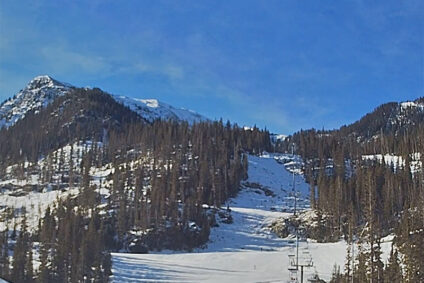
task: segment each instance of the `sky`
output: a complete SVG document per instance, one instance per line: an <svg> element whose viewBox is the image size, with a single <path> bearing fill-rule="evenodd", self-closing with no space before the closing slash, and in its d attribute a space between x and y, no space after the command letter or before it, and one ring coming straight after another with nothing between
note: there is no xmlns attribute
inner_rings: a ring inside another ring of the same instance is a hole
<svg viewBox="0 0 424 283"><path fill-rule="evenodd" d="M212 119L227 119L240 125L264 127L275 133L289 134L301 129L316 128L332 129L355 121L382 103L411 100L424 96L424 1L314 1L271 1L236 0L232 1L116 1L101 0L79 1L62 0L54 1L25 1L1 0L0 5L0 101L13 96L35 76L47 74L58 80L78 86L98 87L110 93L139 98L155 98L174 106L191 109Z"/></svg>

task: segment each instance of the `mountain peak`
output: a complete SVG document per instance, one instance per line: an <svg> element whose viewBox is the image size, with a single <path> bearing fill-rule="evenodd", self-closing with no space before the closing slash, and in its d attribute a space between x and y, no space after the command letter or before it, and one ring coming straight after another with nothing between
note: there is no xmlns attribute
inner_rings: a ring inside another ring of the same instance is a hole
<svg viewBox="0 0 424 283"><path fill-rule="evenodd" d="M29 82L25 88L20 91L12 98L0 104L0 128L4 126L8 127L24 117L27 112L38 108L47 106L50 103L57 97L66 94L73 86L58 81L47 75L42 75L34 78Z"/></svg>
<svg viewBox="0 0 424 283"><path fill-rule="evenodd" d="M64 86L68 87L72 87L71 85L64 83L58 81L52 78L51 76L47 75L41 75L33 78L28 84L26 88L27 89L40 89L46 87Z"/></svg>
<svg viewBox="0 0 424 283"><path fill-rule="evenodd" d="M47 75L41 75L34 77L31 81L31 82L36 81L52 81L54 80L51 76Z"/></svg>

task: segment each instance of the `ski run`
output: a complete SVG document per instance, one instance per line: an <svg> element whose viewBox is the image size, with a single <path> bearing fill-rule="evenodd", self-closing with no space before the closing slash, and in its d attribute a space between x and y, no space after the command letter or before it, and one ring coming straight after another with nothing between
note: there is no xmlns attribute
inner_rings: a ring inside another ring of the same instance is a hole
<svg viewBox="0 0 424 283"><path fill-rule="evenodd" d="M295 188L298 197L297 202L298 212L302 211L303 217L312 217L312 212L309 208L308 203L309 186L300 173L300 159L290 155L274 154L265 154L259 157L255 156L249 156L248 180L244 183L237 197L229 200L228 204L233 220L232 224L220 222L218 227L212 228L209 242L206 247L190 252L180 252L168 251L146 254L112 253L113 271L112 282L276 282L289 282L295 275L300 281L300 269L296 274L289 271L290 264L289 255L296 255L296 240L294 236L280 238L272 232L269 226L275 221L284 218L289 218L293 213L294 204L293 183L293 172L295 172ZM304 239L298 243L299 264L309 263L313 266L304 268L304 282L316 274L323 280L330 280L334 265L338 265L342 271L345 263L347 245L345 241L341 241L334 243L318 243L310 239ZM387 260L391 244L391 236L383 239L382 247L383 253L383 261Z"/></svg>

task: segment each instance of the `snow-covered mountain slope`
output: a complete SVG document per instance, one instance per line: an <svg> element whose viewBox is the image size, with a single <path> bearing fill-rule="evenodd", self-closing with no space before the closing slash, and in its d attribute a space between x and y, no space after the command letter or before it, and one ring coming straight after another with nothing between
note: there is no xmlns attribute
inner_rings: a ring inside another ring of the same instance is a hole
<svg viewBox="0 0 424 283"><path fill-rule="evenodd" d="M20 91L13 97L3 102L0 106L0 127L4 126L9 127L24 117L26 113L32 110L44 107L53 101L57 97L66 94L69 90L73 88L71 85L57 81L48 76L44 75L45 76L38 76L31 80L25 88Z"/></svg>
<svg viewBox="0 0 424 283"><path fill-rule="evenodd" d="M170 120L182 121L186 121L190 124L207 120L205 117L191 110L184 109L180 108L176 108L172 106L154 99L143 99L131 98L123 96L114 95L115 100L123 104L128 107L133 111L137 113L147 121L152 122L157 119Z"/></svg>
<svg viewBox="0 0 424 283"><path fill-rule="evenodd" d="M424 111L424 101L418 99L414 101L408 101L399 103L395 108L392 115L389 119L389 123L393 125L407 126L408 125L416 125L417 123L416 119L412 118L413 115L420 115L420 117L423 117Z"/></svg>
<svg viewBox="0 0 424 283"><path fill-rule="evenodd" d="M220 227L211 230L210 239L206 251L224 251L251 250L256 251L261 250L274 251L283 246L287 245L287 242L273 234L268 227L272 222L280 217L288 217L291 213L294 201L292 194L292 175L282 164L277 162L278 155L271 155L267 154L260 157L249 155L248 180L243 183L243 187L237 197L232 199L228 202L234 222L234 224L220 224ZM309 188L301 175L296 175L296 185L297 191L302 198L298 202L298 207L305 209L308 205L307 199Z"/></svg>
<svg viewBox="0 0 424 283"><path fill-rule="evenodd" d="M292 187L292 175L287 169L296 159L289 155L269 155L258 156L249 156L248 178L238 196L229 201L233 223L228 225L219 219L219 227L211 228L210 241L205 249L197 249L193 253L165 251L161 253L151 254L112 253L113 267L113 282L286 282L290 281L289 262L289 255L295 254L295 243L292 235L283 239L278 237L270 230L269 225L278 219L289 217L292 213L293 199L291 195ZM336 243L318 243L309 239L300 243L299 253L301 262L308 253L312 258L314 266L310 268L305 268L305 280L317 273L321 279L327 280L331 279L331 271L335 263L340 266L344 267L347 245L343 240ZM296 175L296 186L300 199L298 203L302 210L308 210L308 186L301 175ZM381 245L384 252L383 258L387 258L390 248L391 242L385 242Z"/></svg>
<svg viewBox="0 0 424 283"><path fill-rule="evenodd" d="M8 127L11 126L19 120L23 118L28 111L35 110L46 106L50 103L57 97L62 96L75 87L69 84L58 81L48 76L38 76L31 80L26 87L17 93L14 97L7 100L0 104L0 128L4 126ZM147 121L151 122L157 119L181 121L185 121L191 123L207 120L205 117L193 111L180 108L176 108L172 106L154 99L138 99L115 95L111 95L116 101L128 107Z"/></svg>
<svg viewBox="0 0 424 283"><path fill-rule="evenodd" d="M69 174L70 168L70 163L66 163L60 167L58 157L53 162L53 156L57 156L61 155L64 160L73 160L72 170L76 175L80 174L80 166L84 152L93 145L90 141L83 143L75 143L71 145L67 145L55 151L50 155L42 158L35 163L26 162L22 165L25 171L31 171L26 174L21 174L17 173L20 169L20 165L17 164L6 167L4 174L0 175L0 231L3 231L6 227L10 230L16 225L20 225L24 212L26 215L27 228L32 231L38 228L39 220L43 217L47 207L51 207L61 199L65 199L69 196L77 196L80 192L80 186L71 187L67 184L63 183L61 179L64 174ZM98 186L102 183L106 187L106 178L112 171L109 165L100 168L92 167L90 172L91 184ZM55 173L51 175L51 181L44 180L43 174L38 173L44 171L47 167L51 167ZM5 222L3 216L10 210L14 211L15 214L12 221ZM99 192L103 196L108 195L108 190L104 188ZM97 146L101 146L100 142Z"/></svg>

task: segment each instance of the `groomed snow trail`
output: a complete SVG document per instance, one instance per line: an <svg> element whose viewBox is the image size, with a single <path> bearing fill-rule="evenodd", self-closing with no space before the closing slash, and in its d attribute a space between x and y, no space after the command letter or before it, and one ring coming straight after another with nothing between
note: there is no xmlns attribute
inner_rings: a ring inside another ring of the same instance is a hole
<svg viewBox="0 0 424 283"><path fill-rule="evenodd" d="M254 156L249 156L249 178L236 198L229 201L234 224L219 223L219 227L211 229L210 241L205 249L199 249L192 253L166 251L161 253L151 254L132 254L112 253L113 269L113 282L264 282L287 282L289 278L289 263L288 254L294 254L295 245L292 238L282 239L273 234L268 227L273 221L281 217L288 217L293 206L293 199L290 195L292 188L292 174L281 164L275 160L282 155L270 155ZM333 266L335 262L343 268L347 245L343 242L321 244L309 242L300 243L300 253L308 249L316 267L305 269L305 280L316 271L322 279L329 280ZM296 175L296 189L300 194L300 198L305 200L310 187L304 181L302 175ZM252 187L252 183L257 183L273 192L274 196L266 196L262 190ZM305 207L308 202L300 201L299 205Z"/></svg>
<svg viewBox="0 0 424 283"><path fill-rule="evenodd" d="M282 217L288 217L290 213L280 211L292 209L293 203L293 198L289 197L292 190L292 174L286 170L284 166L276 162L272 155L266 155L259 157L253 156L249 156L249 162L248 179L236 198L229 201L232 216L234 220L234 224L222 224L211 231L210 240L206 249L199 252L248 251L274 251L284 246L287 246L287 241L280 238L273 234L268 227L275 219ZM308 186L304 181L302 176L296 176L296 187L304 198L308 191ZM248 186L252 184L259 184L263 187L272 191L275 196L266 196L262 190Z"/></svg>

